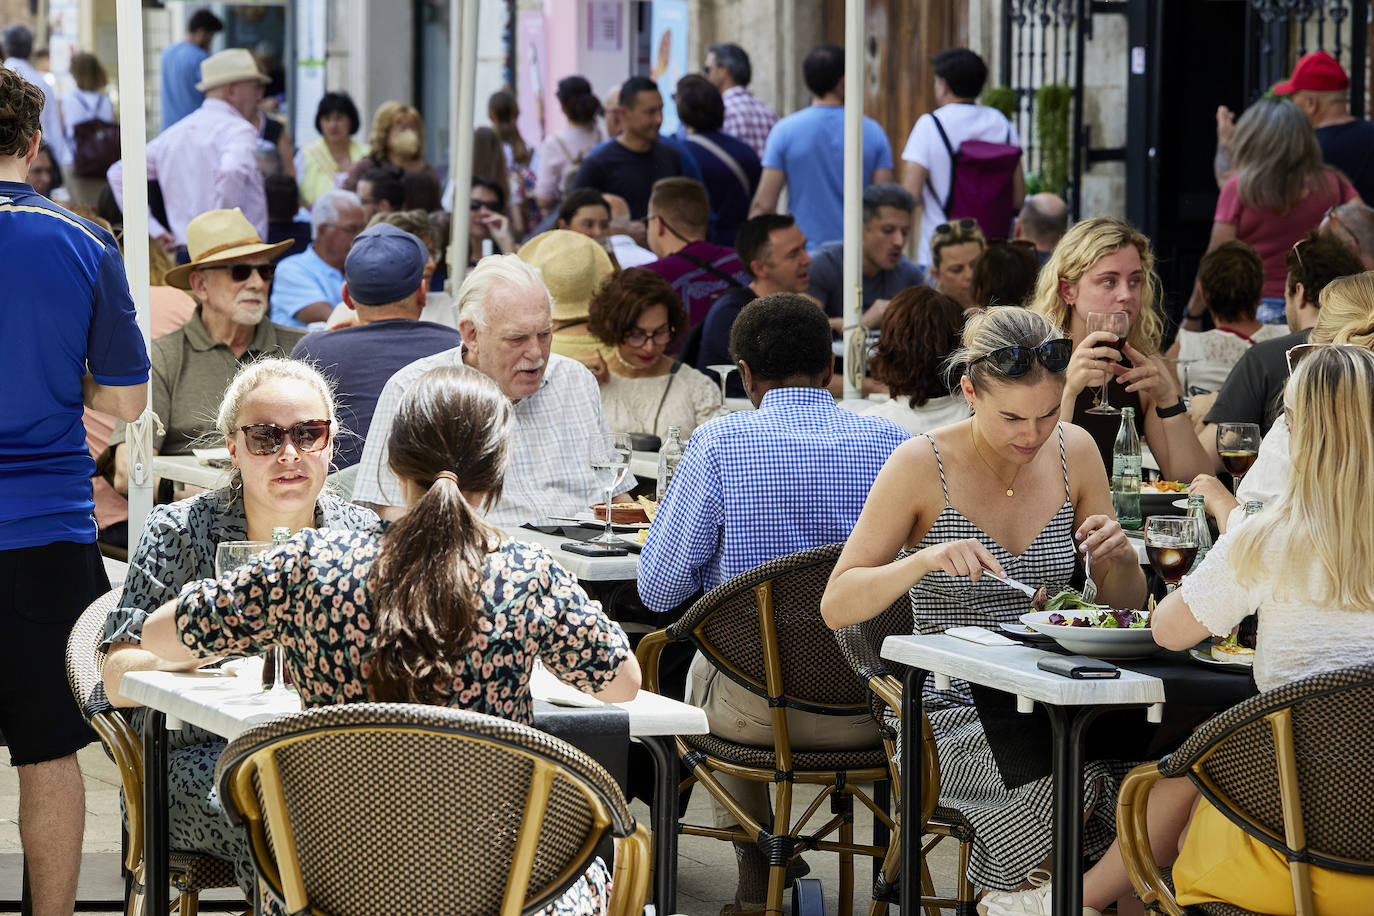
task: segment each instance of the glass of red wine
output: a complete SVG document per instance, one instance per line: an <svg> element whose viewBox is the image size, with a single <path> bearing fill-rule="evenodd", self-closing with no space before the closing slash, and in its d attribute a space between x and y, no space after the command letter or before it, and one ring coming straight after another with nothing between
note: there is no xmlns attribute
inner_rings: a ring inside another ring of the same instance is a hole
<svg viewBox="0 0 1374 916"><path fill-rule="evenodd" d="M1199 548L1199 535L1196 519L1185 516L1152 516L1146 520L1145 539L1147 557L1152 567L1167 583L1167 592L1173 592L1184 575L1192 567Z"/></svg>
<svg viewBox="0 0 1374 916"><path fill-rule="evenodd" d="M1105 331L1114 335L1118 338L1113 345L1124 356L1124 347L1129 331L1130 317L1125 311L1115 312L1089 312L1087 316L1087 329L1089 334L1099 331ZM1094 406L1086 411L1090 414L1109 415L1120 415L1120 410L1109 403L1108 385L1113 377L1109 368L1099 393L1095 398Z"/></svg>
<svg viewBox="0 0 1374 916"><path fill-rule="evenodd" d="M1217 450L1223 466L1233 479L1233 493L1238 491L1242 478L1255 463L1262 438L1258 424L1253 423L1223 422L1217 426Z"/></svg>

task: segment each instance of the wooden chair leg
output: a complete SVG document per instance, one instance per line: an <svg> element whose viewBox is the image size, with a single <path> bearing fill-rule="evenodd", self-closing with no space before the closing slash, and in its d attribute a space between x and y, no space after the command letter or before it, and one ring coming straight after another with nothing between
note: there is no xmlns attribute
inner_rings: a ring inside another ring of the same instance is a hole
<svg viewBox="0 0 1374 916"><path fill-rule="evenodd" d="M854 878L854 856L850 853L840 853L839 885L839 904L840 916L853 916ZM839 831L839 841L844 844L853 844L853 825L851 817L841 824Z"/></svg>
<svg viewBox="0 0 1374 916"><path fill-rule="evenodd" d="M182 893L178 900L178 912L179 916L198 916L199 908L198 893L194 892Z"/></svg>
<svg viewBox="0 0 1374 916"><path fill-rule="evenodd" d="M923 856L921 861L920 888L921 897L931 898L935 895L933 881ZM941 908L931 903L924 906L926 916L940 916Z"/></svg>

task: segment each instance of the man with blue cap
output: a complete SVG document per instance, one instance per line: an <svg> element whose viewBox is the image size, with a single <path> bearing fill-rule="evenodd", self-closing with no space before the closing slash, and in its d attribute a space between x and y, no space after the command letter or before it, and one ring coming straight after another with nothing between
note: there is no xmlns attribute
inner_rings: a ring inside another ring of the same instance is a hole
<svg viewBox="0 0 1374 916"><path fill-rule="evenodd" d="M462 338L456 329L418 319L426 299L424 276L429 253L421 239L388 223L378 223L357 235L345 260L343 301L357 313L358 325L313 333L297 342L291 357L314 363L336 386L342 432L336 439L334 464L341 470L356 465L381 391L394 372L418 359L459 346Z"/></svg>

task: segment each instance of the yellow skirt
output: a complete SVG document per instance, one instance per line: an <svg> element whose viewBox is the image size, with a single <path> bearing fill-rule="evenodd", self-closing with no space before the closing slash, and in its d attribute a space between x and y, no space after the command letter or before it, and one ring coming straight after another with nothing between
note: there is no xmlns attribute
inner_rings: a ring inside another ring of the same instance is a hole
<svg viewBox="0 0 1374 916"><path fill-rule="evenodd" d="M1217 901L1276 916L1293 916L1295 910L1289 867L1282 855L1243 832L1204 798L1193 815L1183 848L1173 868L1177 901L1184 906ZM1374 894L1374 876L1353 875L1314 867L1311 871L1314 902L1318 916L1344 916L1369 911Z"/></svg>

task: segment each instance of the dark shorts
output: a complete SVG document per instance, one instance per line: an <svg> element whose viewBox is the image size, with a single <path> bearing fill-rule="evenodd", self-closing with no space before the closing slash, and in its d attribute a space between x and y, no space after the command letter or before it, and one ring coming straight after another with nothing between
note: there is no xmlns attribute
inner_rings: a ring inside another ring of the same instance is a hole
<svg viewBox="0 0 1374 916"><path fill-rule="evenodd" d="M40 546L0 551L0 651L5 655L0 670L0 732L9 748L13 767L64 758L97 739L82 716L66 678L66 645L71 628L85 609L111 587L97 545L60 542Z"/></svg>

